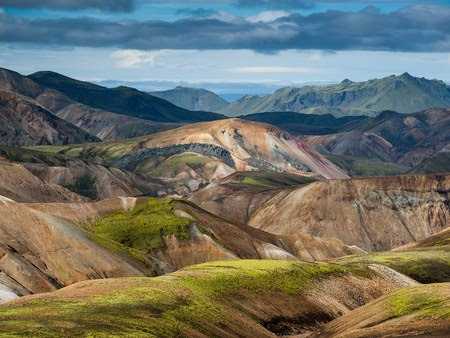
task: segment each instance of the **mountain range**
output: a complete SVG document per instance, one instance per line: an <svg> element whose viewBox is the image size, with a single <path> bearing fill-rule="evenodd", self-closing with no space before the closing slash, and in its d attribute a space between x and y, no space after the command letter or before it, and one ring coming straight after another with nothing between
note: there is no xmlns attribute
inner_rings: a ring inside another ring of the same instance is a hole
<svg viewBox="0 0 450 338"><path fill-rule="evenodd" d="M0 69L0 88L26 97L40 105L50 112L79 127L92 135L104 140L119 139L139 136L162 130L173 128L185 123L191 122L206 121L223 118L223 116L212 113L187 110L176 106L164 100L131 88L121 87L111 89L69 78L53 72L38 72L27 77L15 72L5 69Z"/></svg>
<svg viewBox="0 0 450 338"><path fill-rule="evenodd" d="M407 73L397 76L393 75L388 77L361 82L353 82L349 80L345 80L338 84L319 86L306 86L298 88L288 87L277 90L273 94L264 96L246 96L237 101L230 104L219 112L229 116L236 116L256 113L286 111L317 114L332 114L337 117L352 115L359 115L376 116L380 111L390 110L402 113L412 113L431 108L445 108L450 106L450 87L442 81L415 77Z"/></svg>

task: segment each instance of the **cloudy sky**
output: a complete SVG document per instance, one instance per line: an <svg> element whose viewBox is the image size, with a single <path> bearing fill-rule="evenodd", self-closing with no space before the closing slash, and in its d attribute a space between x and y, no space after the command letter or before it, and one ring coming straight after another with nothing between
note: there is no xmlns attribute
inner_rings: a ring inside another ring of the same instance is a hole
<svg viewBox="0 0 450 338"><path fill-rule="evenodd" d="M24 73L29 73L39 70L52 70L85 80L105 80L109 79L134 81L159 80L197 82L234 82L284 84L311 82L335 82L348 78L358 81L408 71L414 75L450 81L450 0L206 0L0 0L0 65Z"/></svg>

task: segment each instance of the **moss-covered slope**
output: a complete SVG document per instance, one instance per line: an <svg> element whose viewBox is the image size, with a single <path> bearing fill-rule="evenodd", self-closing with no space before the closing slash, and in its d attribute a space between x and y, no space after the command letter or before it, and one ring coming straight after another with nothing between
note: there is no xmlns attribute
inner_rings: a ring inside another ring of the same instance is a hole
<svg viewBox="0 0 450 338"><path fill-rule="evenodd" d="M336 337L345 338L368 337L372 338L383 337L448 337L450 330L450 284L446 283L412 287L398 290L389 295L385 296L342 317L327 324L317 337Z"/></svg>
<svg viewBox="0 0 450 338"><path fill-rule="evenodd" d="M83 282L53 293L23 298L0 307L0 335L46 337L68 336L72 337L83 336L174 337L179 336L202 337L227 337L231 336L250 337L271 337L275 334L309 332L322 322L328 321L379 296L404 284L393 279L388 275L365 268L348 268L340 265L323 263L318 264L281 261L250 261L244 260L212 263L195 266L166 276L154 278L124 278Z"/></svg>

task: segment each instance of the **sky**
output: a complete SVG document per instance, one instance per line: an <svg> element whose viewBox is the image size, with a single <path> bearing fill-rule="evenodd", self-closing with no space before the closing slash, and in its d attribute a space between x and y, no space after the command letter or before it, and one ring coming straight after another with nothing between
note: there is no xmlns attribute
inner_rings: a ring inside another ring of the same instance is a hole
<svg viewBox="0 0 450 338"><path fill-rule="evenodd" d="M0 66L26 74L41 70L51 70L76 78L91 81L108 80L154 82L169 87L176 84L235 85L238 90L255 84L255 88L271 88L286 85L339 82L346 78L359 81L407 72L416 76L441 79L450 83L450 0L207 0L7 0L0 0Z"/></svg>

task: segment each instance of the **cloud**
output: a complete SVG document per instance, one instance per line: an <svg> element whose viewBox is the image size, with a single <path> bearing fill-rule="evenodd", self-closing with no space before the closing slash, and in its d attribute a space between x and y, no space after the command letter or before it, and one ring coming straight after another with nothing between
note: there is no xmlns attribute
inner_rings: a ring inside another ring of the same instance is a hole
<svg viewBox="0 0 450 338"><path fill-rule="evenodd" d="M152 51L128 50L119 50L112 53L111 57L115 60L115 66L118 68L139 68L145 65L155 66L158 58L167 52L163 50L159 51Z"/></svg>
<svg viewBox="0 0 450 338"><path fill-rule="evenodd" d="M176 11L177 16L178 15L188 16L203 17L208 17L213 15L217 13L217 11L215 10L204 8L181 8Z"/></svg>
<svg viewBox="0 0 450 338"><path fill-rule="evenodd" d="M253 16L247 17L247 21L255 23L260 22L272 22L280 18L289 16L290 14L289 12L283 11L265 11Z"/></svg>
<svg viewBox="0 0 450 338"><path fill-rule="evenodd" d="M315 49L329 51L348 50L450 52L450 6L431 6L417 5L393 12L386 13L370 8L358 12L328 11L308 15L294 14L281 17L269 22L251 22L241 17L223 13L203 18L192 17L171 22L165 21L109 21L91 18L33 19L15 17L0 13L0 42L55 46L111 47L123 49L150 50L169 49L196 49L203 50L226 49L248 49L263 52L274 52L291 49Z"/></svg>
<svg viewBox="0 0 450 338"><path fill-rule="evenodd" d="M19 8L41 8L61 10L75 10L96 9L115 12L130 11L134 8L134 0L0 0L0 6L4 7Z"/></svg>
<svg viewBox="0 0 450 338"><path fill-rule="evenodd" d="M317 0L259 0L236 0L236 5L239 7L261 7L275 9L309 9L314 7Z"/></svg>
<svg viewBox="0 0 450 338"><path fill-rule="evenodd" d="M235 73L244 74L305 74L314 73L318 71L312 68L300 67L292 67L270 66L255 66L251 67L243 67L231 68L230 71Z"/></svg>

